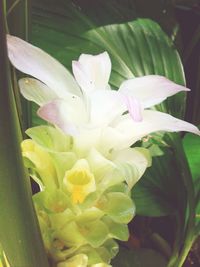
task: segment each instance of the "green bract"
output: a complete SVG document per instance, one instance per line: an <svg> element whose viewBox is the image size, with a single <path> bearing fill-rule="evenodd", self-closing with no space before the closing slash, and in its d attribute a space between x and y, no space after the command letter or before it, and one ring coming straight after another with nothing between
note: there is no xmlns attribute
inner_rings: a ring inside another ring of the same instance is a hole
<svg viewBox="0 0 200 267"><path fill-rule="evenodd" d="M108 267L111 260L116 254L118 250L118 245L113 239L125 241L128 239L128 229L127 225L132 219L135 213L135 206L129 195L131 188L141 176L150 162L148 153L145 149L131 148L122 151L122 153L130 154L130 161L123 162L123 157L120 157L118 151L111 151L109 155L103 155L97 150L93 148L86 152L77 153L74 147L73 138L62 133L59 129L49 126L39 126L27 130L27 134L33 139L28 139L22 142L22 151L26 164L33 179L39 184L41 191L33 197L46 249L49 256L57 267L75 266ZM134 164L130 164L136 157L137 159Z"/></svg>

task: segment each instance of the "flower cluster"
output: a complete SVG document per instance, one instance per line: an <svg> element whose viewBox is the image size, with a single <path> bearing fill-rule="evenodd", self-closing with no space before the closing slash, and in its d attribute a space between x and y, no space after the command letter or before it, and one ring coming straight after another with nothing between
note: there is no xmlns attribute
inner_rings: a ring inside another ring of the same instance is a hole
<svg viewBox="0 0 200 267"><path fill-rule="evenodd" d="M88 267L104 267L109 266L111 259L117 254L118 246L115 239L124 241L128 239L128 224L135 214L135 207L130 195L131 189L144 173L146 168L152 164L148 149L131 147L134 143L150 133L157 131L179 131L184 130L199 134L199 130L193 125L164 113L148 109L180 91L189 91L185 87L178 85L161 76L152 75L131 79L123 82L118 91L111 90L109 80L111 69L111 60L106 52L95 56L82 54L78 60L72 63L73 76L57 61L41 50L16 37L8 36L8 51L10 60L17 69L36 78L24 78L19 81L20 91L25 98L39 105L38 115L52 125L50 126L40 126L29 129L25 132L31 139L24 140L22 144L22 151L26 165L32 178L39 184L41 191L33 197L45 246L49 257L57 267Z"/></svg>
<svg viewBox="0 0 200 267"><path fill-rule="evenodd" d="M142 175L149 163L147 150L140 148L130 148L124 152L131 154L132 158L133 164L126 162L115 153L111 153L108 159L94 148L82 157L79 156L73 144L73 138L65 134L58 129L48 126L39 126L27 130L27 134L33 139L27 139L22 142L22 151L25 161L26 167L28 167L32 178L40 185L41 191L33 197L40 224L44 242L48 255L56 262L58 262L58 267L65 266L107 266L110 261L116 254L118 250L118 245L113 238L125 241L128 239L128 229L127 224L133 217L135 213L135 207L130 197L130 190L134 184Z"/></svg>

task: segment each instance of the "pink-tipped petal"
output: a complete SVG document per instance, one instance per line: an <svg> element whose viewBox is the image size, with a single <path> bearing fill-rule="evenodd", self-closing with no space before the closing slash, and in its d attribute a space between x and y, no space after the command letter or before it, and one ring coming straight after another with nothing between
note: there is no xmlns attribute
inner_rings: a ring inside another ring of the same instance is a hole
<svg viewBox="0 0 200 267"><path fill-rule="evenodd" d="M134 121L138 122L142 121L142 107L140 101L134 97L130 96L125 96L123 97L124 101L124 102L130 115Z"/></svg>
<svg viewBox="0 0 200 267"><path fill-rule="evenodd" d="M58 103L56 99L56 102L51 102L43 106L38 110L37 114L43 119L57 126L58 127L65 133L73 136L78 134L78 131L77 126L69 122L66 116L63 116L63 112L64 110L59 107L59 110L57 106Z"/></svg>
<svg viewBox="0 0 200 267"><path fill-rule="evenodd" d="M130 116L129 115L123 116L121 118L114 126L116 131L118 131L125 136L123 137L127 140L127 144L130 140L132 144L139 140L145 136L151 133L159 131L172 132L187 131L195 134L200 135L200 132L198 128L192 124L182 120L176 118L168 114L152 110L144 110L143 113L143 118L142 122L134 122Z"/></svg>
<svg viewBox="0 0 200 267"><path fill-rule="evenodd" d="M82 95L81 94L80 90L73 77L67 69L56 60L42 50L28 43L17 37L12 36L7 34L8 55L11 62L15 68L40 80L41 81L53 90L61 97L64 97L67 92L70 92L78 95Z"/></svg>
<svg viewBox="0 0 200 267"><path fill-rule="evenodd" d="M69 96L69 100L67 101L66 101L59 99L53 101L48 103L40 108L38 111L38 115L43 119L57 126L63 130L64 132L69 134L74 135L78 133L77 131L78 127L85 123L87 119L87 115L83 104L79 98L72 95L73 96Z"/></svg>
<svg viewBox="0 0 200 267"><path fill-rule="evenodd" d="M183 86L177 84L173 82L162 76L154 75L146 75L148 76L139 77L125 81L122 84L119 89L119 92L127 96L131 96L137 98L142 104L143 108L147 108L155 105L160 103L166 99L166 98L175 94L182 91L189 91L189 89Z"/></svg>

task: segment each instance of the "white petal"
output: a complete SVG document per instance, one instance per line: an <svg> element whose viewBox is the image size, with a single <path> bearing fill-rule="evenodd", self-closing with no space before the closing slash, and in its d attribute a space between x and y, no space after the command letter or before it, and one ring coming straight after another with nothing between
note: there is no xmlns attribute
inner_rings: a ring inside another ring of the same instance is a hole
<svg viewBox="0 0 200 267"><path fill-rule="evenodd" d="M143 120L140 122L134 122L130 116L128 115L124 116L114 125L112 125L116 128L114 129L118 131L123 135L124 135L124 139L128 142L132 141L132 144L148 134L159 131L174 132L184 131L191 132L195 134L200 135L200 132L197 127L192 124L182 120L176 118L168 114L152 110L144 110L143 115Z"/></svg>
<svg viewBox="0 0 200 267"><path fill-rule="evenodd" d="M154 75L149 75L147 76L139 77L125 81L122 84L119 89L119 92L125 95L134 97L141 101L143 108L145 108L153 106L165 100L166 98L175 94L182 91L189 91L189 89L183 86L177 84L173 82L162 76Z"/></svg>
<svg viewBox="0 0 200 267"><path fill-rule="evenodd" d="M96 183L100 185L96 187L100 190L104 190L111 186L118 184L124 181L125 179L124 173L121 172L121 168L118 167L117 164L113 163L113 161L109 160L102 155L99 151L93 148L92 148L89 153L87 159L90 165L90 167L95 176Z"/></svg>
<svg viewBox="0 0 200 267"><path fill-rule="evenodd" d="M73 61L72 66L73 72L76 79L76 80L84 92L87 94L94 90L105 89L108 87L108 83L111 71L111 62L109 56L107 52L105 52L98 55L93 55L83 54L80 56L78 61Z"/></svg>
<svg viewBox="0 0 200 267"><path fill-rule="evenodd" d="M40 106L41 106L57 98L58 98L57 94L51 89L43 83L35 79L31 78L24 78L19 80L19 86L21 94L28 100L36 103Z"/></svg>
<svg viewBox="0 0 200 267"><path fill-rule="evenodd" d="M98 147L98 150L107 157L109 157L110 153L113 151L117 150L121 150L127 148L131 146L133 142L132 141L132 136L133 135L129 136L129 131L128 127L126 131L122 131L121 129L116 129L112 127L105 127L101 134L100 141L101 146Z"/></svg>
<svg viewBox="0 0 200 267"><path fill-rule="evenodd" d="M130 189L134 186L134 185L141 177L144 173L146 169L151 163L149 159L150 159L150 155L147 155L148 152L149 151L143 148L128 148L126 149L115 152L112 153L112 159L114 163L118 164L121 170L124 174L125 178Z"/></svg>
<svg viewBox="0 0 200 267"><path fill-rule="evenodd" d="M74 135L78 134L78 127L80 126L87 121L87 117L85 109L82 101L78 96L70 95L69 93L69 96L68 101L66 101L59 99L53 101L41 107L38 111L38 115L45 120L57 126L62 129L65 133L69 134Z"/></svg>
<svg viewBox="0 0 200 267"><path fill-rule="evenodd" d="M85 158L93 147L97 148L99 145L100 138L101 134L101 128L87 128L83 127L79 130L79 134L74 136L73 139L73 151L81 158Z"/></svg>
<svg viewBox="0 0 200 267"><path fill-rule="evenodd" d="M123 96L124 102L129 112L129 113L133 120L137 122L142 121L142 113L143 109L140 101L137 99L131 96L125 96L124 97Z"/></svg>
<svg viewBox="0 0 200 267"><path fill-rule="evenodd" d="M91 124L99 126L100 125L106 125L108 124L118 116L122 114L123 112L127 110L126 106L122 100L121 96L117 91L111 90L99 90L92 93L91 93L89 97L90 107L90 118Z"/></svg>
<svg viewBox="0 0 200 267"><path fill-rule="evenodd" d="M66 92L71 92L78 95L82 95L81 94L80 90L73 77L67 69L56 60L52 57L40 49L26 42L19 38L7 34L8 55L11 62L17 69L38 79L44 83L53 90L61 97L65 96Z"/></svg>

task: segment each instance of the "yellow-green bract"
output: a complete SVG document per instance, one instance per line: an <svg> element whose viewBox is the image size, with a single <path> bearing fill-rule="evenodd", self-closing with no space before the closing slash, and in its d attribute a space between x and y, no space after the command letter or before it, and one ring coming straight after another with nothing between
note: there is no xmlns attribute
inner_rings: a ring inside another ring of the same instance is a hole
<svg viewBox="0 0 200 267"><path fill-rule="evenodd" d="M32 177L39 185L42 190L33 197L46 249L49 256L56 263L58 267L65 266L109 266L110 261L116 254L118 250L118 246L114 239L118 239L124 241L128 239L128 229L127 225L132 219L135 213L135 207L133 202L129 195L132 187L142 175L147 167L150 163L150 158L147 150L142 148L129 148L121 152L125 155L127 152L128 158L119 158L120 154L114 152L110 152L109 156L101 154L95 147L86 153L76 149L73 142L73 137L65 134L60 130L50 126L39 126L27 130L26 133L33 139L27 139L22 142L22 151L24 158L26 167L28 167ZM130 154L132 158L130 163Z"/></svg>

